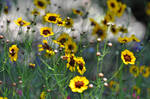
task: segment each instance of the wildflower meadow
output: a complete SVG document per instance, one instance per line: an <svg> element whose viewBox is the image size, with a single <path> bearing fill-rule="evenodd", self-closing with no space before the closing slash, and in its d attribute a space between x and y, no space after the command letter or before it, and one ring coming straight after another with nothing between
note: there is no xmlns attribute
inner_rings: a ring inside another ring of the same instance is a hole
<svg viewBox="0 0 150 99"><path fill-rule="evenodd" d="M0 0L0 99L150 99L150 1L146 0Z"/></svg>

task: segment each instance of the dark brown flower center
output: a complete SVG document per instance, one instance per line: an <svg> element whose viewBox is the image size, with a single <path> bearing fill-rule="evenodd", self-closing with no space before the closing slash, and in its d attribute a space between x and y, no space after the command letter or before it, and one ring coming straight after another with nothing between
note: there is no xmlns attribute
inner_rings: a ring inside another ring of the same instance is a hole
<svg viewBox="0 0 150 99"><path fill-rule="evenodd" d="M38 5L42 7L44 6L44 3L40 1L38 1Z"/></svg>
<svg viewBox="0 0 150 99"><path fill-rule="evenodd" d="M11 56L14 56L16 54L14 49L13 49L9 52Z"/></svg>
<svg viewBox="0 0 150 99"><path fill-rule="evenodd" d="M131 62L131 57L127 54L123 56L125 57L124 58L126 62Z"/></svg>
<svg viewBox="0 0 150 99"><path fill-rule="evenodd" d="M74 47L72 45L68 45L68 49L71 50L73 50Z"/></svg>
<svg viewBox="0 0 150 99"><path fill-rule="evenodd" d="M51 50L50 46L46 43L43 43L45 44L41 46L45 49Z"/></svg>
<svg viewBox="0 0 150 99"><path fill-rule="evenodd" d="M79 68L82 72L83 66L82 62L80 65L79 63Z"/></svg>
<svg viewBox="0 0 150 99"><path fill-rule="evenodd" d="M76 88L80 88L84 85L83 81L77 81L76 83L75 81L75 86Z"/></svg>
<svg viewBox="0 0 150 99"><path fill-rule="evenodd" d="M59 41L63 46L66 41L67 41L66 38L63 38Z"/></svg>
<svg viewBox="0 0 150 99"><path fill-rule="evenodd" d="M103 30L99 29L96 31L96 33L100 38L103 34Z"/></svg>
<svg viewBox="0 0 150 99"><path fill-rule="evenodd" d="M68 21L67 20L66 25L70 25L71 23L72 22Z"/></svg>
<svg viewBox="0 0 150 99"><path fill-rule="evenodd" d="M75 63L75 59L74 61L73 55L70 59L70 63L69 61L70 66L74 67Z"/></svg>
<svg viewBox="0 0 150 99"><path fill-rule="evenodd" d="M25 23L22 21L17 22L21 25L19 26L23 26Z"/></svg>
<svg viewBox="0 0 150 99"><path fill-rule="evenodd" d="M50 31L48 30L43 30L43 34L46 35L50 34Z"/></svg>
<svg viewBox="0 0 150 99"><path fill-rule="evenodd" d="M137 69L135 68L133 68L133 72L136 73L137 73Z"/></svg>
<svg viewBox="0 0 150 99"><path fill-rule="evenodd" d="M47 19L51 21L56 21L56 17L55 16L51 16Z"/></svg>
<svg viewBox="0 0 150 99"><path fill-rule="evenodd" d="M116 31L116 30L113 26L111 29L114 34Z"/></svg>
<svg viewBox="0 0 150 99"><path fill-rule="evenodd" d="M113 3L111 3L111 7L114 8L115 8L115 4Z"/></svg>

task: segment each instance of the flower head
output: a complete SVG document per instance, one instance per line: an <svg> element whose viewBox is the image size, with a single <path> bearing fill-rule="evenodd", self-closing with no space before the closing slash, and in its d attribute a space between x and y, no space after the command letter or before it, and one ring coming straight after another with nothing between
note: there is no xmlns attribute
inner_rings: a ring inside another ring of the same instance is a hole
<svg viewBox="0 0 150 99"><path fill-rule="evenodd" d="M129 72L135 77L137 77L140 73L139 67L134 65L130 66Z"/></svg>
<svg viewBox="0 0 150 99"><path fill-rule="evenodd" d="M150 73L149 68L143 65L143 66L140 67L140 72L142 75L142 76L146 78L149 77Z"/></svg>
<svg viewBox="0 0 150 99"><path fill-rule="evenodd" d="M79 10L75 9L72 9L74 14L82 16L83 14L83 12Z"/></svg>
<svg viewBox="0 0 150 99"><path fill-rule="evenodd" d="M121 56L122 61L123 59L123 63L127 65L128 64L135 64L135 61L136 59L133 53L126 49L127 50L122 51Z"/></svg>
<svg viewBox="0 0 150 99"><path fill-rule="evenodd" d="M117 1L115 0L107 0L107 4L109 11L116 13L118 11L119 7L119 5Z"/></svg>
<svg viewBox="0 0 150 99"><path fill-rule="evenodd" d="M68 54L67 58L68 56L67 60L68 64L67 62L67 69L68 67L71 72L75 71L77 65L76 62L76 56L75 58L74 54Z"/></svg>
<svg viewBox="0 0 150 99"><path fill-rule="evenodd" d="M30 22L26 22L24 19L23 21L21 17L19 18L18 19L14 21L18 26L26 26L30 25Z"/></svg>
<svg viewBox="0 0 150 99"><path fill-rule="evenodd" d="M48 37L54 35L53 31L52 33L52 28L46 27L44 27L40 29L40 34L45 37Z"/></svg>
<svg viewBox="0 0 150 99"><path fill-rule="evenodd" d="M68 40L65 44L65 53L76 53L77 51L77 46L75 42L71 40Z"/></svg>
<svg viewBox="0 0 150 99"><path fill-rule="evenodd" d="M74 22L72 18L70 18L68 17L64 19L65 24L64 27L69 28L73 27Z"/></svg>
<svg viewBox="0 0 150 99"><path fill-rule="evenodd" d="M128 37L124 36L126 37L119 37L118 40L120 43L128 43L132 41L132 39Z"/></svg>
<svg viewBox="0 0 150 99"><path fill-rule="evenodd" d="M47 1L45 0L34 0L34 3L36 7L41 9L45 9L47 5Z"/></svg>
<svg viewBox="0 0 150 99"><path fill-rule="evenodd" d="M115 81L110 81L109 86L110 87L112 91L117 91L115 92L119 91L119 83Z"/></svg>
<svg viewBox="0 0 150 99"><path fill-rule="evenodd" d="M60 15L55 13L47 13L45 16L45 21L56 24L58 19L60 18Z"/></svg>
<svg viewBox="0 0 150 99"><path fill-rule="evenodd" d="M85 77L76 76L76 78L75 76L72 80L71 78L69 86L71 88L72 92L76 92L81 93L88 88L89 80Z"/></svg>
<svg viewBox="0 0 150 99"><path fill-rule="evenodd" d="M77 57L76 59L77 65L77 69L80 74L83 75L86 70L85 66L85 62L83 58L81 57Z"/></svg>
<svg viewBox="0 0 150 99"><path fill-rule="evenodd" d="M19 47L18 49L17 45L12 45L9 49L9 56L12 62L17 60L18 56Z"/></svg>

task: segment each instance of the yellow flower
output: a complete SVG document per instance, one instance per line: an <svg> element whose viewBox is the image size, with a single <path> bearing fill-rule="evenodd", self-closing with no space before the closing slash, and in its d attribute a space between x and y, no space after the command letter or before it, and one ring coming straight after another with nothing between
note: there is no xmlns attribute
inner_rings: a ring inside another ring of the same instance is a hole
<svg viewBox="0 0 150 99"><path fill-rule="evenodd" d="M45 9L47 5L47 1L45 0L34 0L34 3L36 7L41 9Z"/></svg>
<svg viewBox="0 0 150 99"><path fill-rule="evenodd" d="M69 28L73 27L74 22L72 18L67 17L67 18L64 19L65 25L63 25L67 28Z"/></svg>
<svg viewBox="0 0 150 99"><path fill-rule="evenodd" d="M141 41L137 38L136 38L134 34L133 35L132 34L130 38L134 41L139 42Z"/></svg>
<svg viewBox="0 0 150 99"><path fill-rule="evenodd" d="M35 68L35 64L31 63L29 63L29 67L34 68Z"/></svg>
<svg viewBox="0 0 150 99"><path fill-rule="evenodd" d="M12 62L17 60L18 56L19 47L18 49L17 45L12 45L9 49L9 56Z"/></svg>
<svg viewBox="0 0 150 99"><path fill-rule="evenodd" d="M30 13L34 15L36 16L41 14L40 13L37 9L35 9Z"/></svg>
<svg viewBox="0 0 150 99"><path fill-rule="evenodd" d="M118 40L120 43L126 43L131 42L132 39L125 36L126 37L119 37Z"/></svg>
<svg viewBox="0 0 150 99"><path fill-rule="evenodd" d="M77 69L80 74L83 75L86 70L85 66L85 62L83 58L81 57L77 57L76 59L77 65Z"/></svg>
<svg viewBox="0 0 150 99"><path fill-rule="evenodd" d="M93 19L93 18L89 18L90 21L92 26L95 26L99 24Z"/></svg>
<svg viewBox="0 0 150 99"><path fill-rule="evenodd" d="M107 0L107 4L109 11L116 13L118 11L119 7L118 2L115 0Z"/></svg>
<svg viewBox="0 0 150 99"><path fill-rule="evenodd" d="M58 19L60 18L60 15L55 13L47 13L44 18L45 18L45 21L56 24Z"/></svg>
<svg viewBox="0 0 150 99"><path fill-rule="evenodd" d="M140 91L141 91L139 87L135 86L133 86L133 93L137 94L135 95L140 95Z"/></svg>
<svg viewBox="0 0 150 99"><path fill-rule="evenodd" d="M140 73L139 67L134 65L130 66L129 72L135 77L137 77Z"/></svg>
<svg viewBox="0 0 150 99"><path fill-rule="evenodd" d="M60 18L58 18L57 21L57 25L60 26L64 26L65 25L65 21L64 21Z"/></svg>
<svg viewBox="0 0 150 99"><path fill-rule="evenodd" d="M120 26L119 29L120 32L124 33L128 33L128 29L122 26Z"/></svg>
<svg viewBox="0 0 150 99"><path fill-rule="evenodd" d="M109 83L109 87L110 87L112 91L118 92L119 90L119 86L118 82L114 81L110 81Z"/></svg>
<svg viewBox="0 0 150 99"><path fill-rule="evenodd" d="M40 97L40 99L46 99L46 94L43 90L43 92L41 92Z"/></svg>
<svg viewBox="0 0 150 99"><path fill-rule="evenodd" d="M123 61L123 63L127 65L128 64L135 64L135 61L136 59L133 53L126 49L127 50L122 51L121 54L121 58Z"/></svg>
<svg viewBox="0 0 150 99"><path fill-rule="evenodd" d="M66 33L62 33L55 41L54 39L54 43L57 43L60 47L64 47L65 44L68 40L72 40L70 36Z"/></svg>
<svg viewBox="0 0 150 99"><path fill-rule="evenodd" d="M56 54L55 53L53 50L46 50L46 54L45 55L46 57L50 57Z"/></svg>
<svg viewBox="0 0 150 99"><path fill-rule="evenodd" d="M71 40L68 40L65 44L65 53L76 53L77 51L77 46L75 42Z"/></svg>
<svg viewBox="0 0 150 99"><path fill-rule="evenodd" d="M113 13L109 11L108 10L105 17L108 21L113 22L115 21L115 18L114 13Z"/></svg>
<svg viewBox="0 0 150 99"><path fill-rule="evenodd" d="M67 62L67 69L68 67L71 72L75 71L76 65L77 65L76 62L76 56L75 58L74 54L68 54L67 57L68 57L67 60L68 64Z"/></svg>
<svg viewBox="0 0 150 99"><path fill-rule="evenodd" d="M54 55L54 53L51 47L49 46L47 41L45 40L43 40L43 44L39 44L38 47L39 47L39 51L44 51L45 49L46 54L53 55Z"/></svg>
<svg viewBox="0 0 150 99"><path fill-rule="evenodd" d="M0 97L0 99L9 99L6 97Z"/></svg>
<svg viewBox="0 0 150 99"><path fill-rule="evenodd" d="M83 12L79 10L75 9L72 9L74 14L82 16L83 14Z"/></svg>
<svg viewBox="0 0 150 99"><path fill-rule="evenodd" d="M46 27L44 27L40 29L40 34L45 37L48 37L54 35L53 31L52 33L52 28Z"/></svg>
<svg viewBox="0 0 150 99"><path fill-rule="evenodd" d="M120 1L118 4L119 5L119 9L117 11L116 15L119 17L121 17L123 14L125 10L126 6L126 5L121 3Z"/></svg>
<svg viewBox="0 0 150 99"><path fill-rule="evenodd" d="M26 26L30 25L30 22L26 22L24 19L23 21L21 17L19 18L18 19L14 21L18 26Z"/></svg>
<svg viewBox="0 0 150 99"><path fill-rule="evenodd" d="M8 6L5 6L4 9L4 13L7 14L8 14Z"/></svg>
<svg viewBox="0 0 150 99"><path fill-rule="evenodd" d="M107 35L106 32L107 28L105 26L101 26L98 25L94 26L92 33L92 34L97 36L97 37L102 39L103 41L105 39Z"/></svg>
<svg viewBox="0 0 150 99"><path fill-rule="evenodd" d="M148 2L145 10L147 15L150 16L150 2Z"/></svg>
<svg viewBox="0 0 150 99"><path fill-rule="evenodd" d="M116 25L111 25L110 30L114 35L117 35L119 31L119 29L117 29Z"/></svg>
<svg viewBox="0 0 150 99"><path fill-rule="evenodd" d="M76 78L75 76L72 80L71 78L69 86L71 88L72 92L76 92L81 93L87 89L88 88L89 80L85 77L76 76Z"/></svg>
<svg viewBox="0 0 150 99"><path fill-rule="evenodd" d="M150 73L149 68L145 66L141 66L140 68L140 72L142 75L142 76L146 78L149 77Z"/></svg>

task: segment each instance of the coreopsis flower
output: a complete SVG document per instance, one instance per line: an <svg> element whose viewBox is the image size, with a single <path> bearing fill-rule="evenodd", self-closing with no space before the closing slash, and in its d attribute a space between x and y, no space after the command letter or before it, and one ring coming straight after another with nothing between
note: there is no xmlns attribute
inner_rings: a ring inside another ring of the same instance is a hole
<svg viewBox="0 0 150 99"><path fill-rule="evenodd" d="M6 97L0 97L0 99L9 99Z"/></svg>
<svg viewBox="0 0 150 99"><path fill-rule="evenodd" d="M68 67L71 72L75 71L77 65L76 62L76 58L74 54L68 54L67 57L68 57L67 60L68 64L67 62L67 69Z"/></svg>
<svg viewBox="0 0 150 99"><path fill-rule="evenodd" d="M30 25L30 22L28 22L24 20L23 21L21 17L19 18L18 19L14 21L18 26L26 26Z"/></svg>
<svg viewBox="0 0 150 99"><path fill-rule="evenodd" d="M101 24L107 27L109 22L108 18L104 17L104 18L101 22Z"/></svg>
<svg viewBox="0 0 150 99"><path fill-rule="evenodd" d="M77 51L77 46L75 42L71 40L68 40L65 44L65 53L76 53Z"/></svg>
<svg viewBox="0 0 150 99"><path fill-rule="evenodd" d="M95 26L99 24L93 19L93 18L89 18L90 21L92 26Z"/></svg>
<svg viewBox="0 0 150 99"><path fill-rule="evenodd" d="M35 68L35 64L31 63L29 63L29 67L34 68Z"/></svg>
<svg viewBox="0 0 150 99"><path fill-rule="evenodd" d="M18 49L17 45L12 45L9 49L9 56L12 62L17 60L18 56L19 47Z"/></svg>
<svg viewBox="0 0 150 99"><path fill-rule="evenodd" d="M119 5L117 1L115 0L107 0L107 4L109 11L116 13L118 11L119 7Z"/></svg>
<svg viewBox="0 0 150 99"><path fill-rule="evenodd" d="M114 22L115 21L115 17L114 13L110 12L112 11L107 11L106 15L105 16L106 19L110 22Z"/></svg>
<svg viewBox="0 0 150 99"><path fill-rule="evenodd" d="M57 25L60 26L64 26L65 25L65 21L64 21L60 18L58 18L57 21Z"/></svg>
<svg viewBox="0 0 150 99"><path fill-rule="evenodd" d="M119 31L119 30L115 24L113 25L111 25L110 30L112 34L117 35Z"/></svg>
<svg viewBox="0 0 150 99"><path fill-rule="evenodd" d="M4 9L4 13L7 14L8 14L8 9L9 11L8 6L5 6Z"/></svg>
<svg viewBox="0 0 150 99"><path fill-rule="evenodd" d="M79 10L76 9L72 9L72 10L74 14L82 16L83 14L83 12Z"/></svg>
<svg viewBox="0 0 150 99"><path fill-rule="evenodd" d="M66 42L69 40L73 40L72 39L69 35L70 34L64 33L60 34L60 36L55 40L53 40L55 44L56 42L60 47L64 47Z"/></svg>
<svg viewBox="0 0 150 99"><path fill-rule="evenodd" d="M54 35L53 31L52 33L52 28L48 27L42 27L40 30L40 34L44 37L48 37Z"/></svg>
<svg viewBox="0 0 150 99"><path fill-rule="evenodd" d="M119 90L119 83L115 81L110 81L109 84L110 89L113 91L118 92Z"/></svg>
<svg viewBox="0 0 150 99"><path fill-rule="evenodd" d="M123 26L119 26L119 32L124 33L128 33L128 29Z"/></svg>
<svg viewBox="0 0 150 99"><path fill-rule="evenodd" d="M148 16L150 16L150 2L148 2L146 7L145 11Z"/></svg>
<svg viewBox="0 0 150 99"><path fill-rule="evenodd" d="M47 40L43 40L43 44L39 44L38 47L39 47L39 51L45 51L46 53L46 57L48 55L49 56L53 56L55 53L53 50L48 44Z"/></svg>
<svg viewBox="0 0 150 99"><path fill-rule="evenodd" d="M89 82L89 80L85 77L76 76L75 78L74 76L74 78L70 80L69 87L71 88L72 92L76 92L81 93L86 90L87 90Z"/></svg>
<svg viewBox="0 0 150 99"><path fill-rule="evenodd" d="M45 0L34 0L34 3L37 8L44 9L47 7L47 1Z"/></svg>
<svg viewBox="0 0 150 99"><path fill-rule="evenodd" d="M122 16L125 10L126 6L127 5L120 2L118 2L119 8L116 13L117 16L120 17Z"/></svg>
<svg viewBox="0 0 150 99"><path fill-rule="evenodd" d="M85 62L83 58L81 57L77 57L76 59L77 65L77 69L80 74L83 75L86 70L85 66Z"/></svg>
<svg viewBox="0 0 150 99"><path fill-rule="evenodd" d="M31 11L31 15L32 14L36 16L41 14L40 13L37 9L33 9L35 10Z"/></svg>
<svg viewBox="0 0 150 99"><path fill-rule="evenodd" d="M133 93L137 94L135 95L140 95L141 89L135 85L134 87L133 85Z"/></svg>
<svg viewBox="0 0 150 99"><path fill-rule="evenodd" d="M102 39L100 40L104 40L105 39L107 35L106 30L107 32L107 28L104 26L97 25L95 26L94 27L92 33L92 34L97 36L97 37Z"/></svg>
<svg viewBox="0 0 150 99"><path fill-rule="evenodd" d="M132 39L132 41L139 42L141 41L133 34L133 36L132 34L130 38Z"/></svg>
<svg viewBox="0 0 150 99"><path fill-rule="evenodd" d="M69 28L73 27L74 22L72 18L70 18L68 17L64 19L65 24L64 27Z"/></svg>
<svg viewBox="0 0 150 99"><path fill-rule="evenodd" d="M149 77L150 73L149 68L145 66L141 66L140 68L140 72L142 75L142 76L146 78Z"/></svg>
<svg viewBox="0 0 150 99"><path fill-rule="evenodd" d="M133 40L129 37L125 37L127 36L123 37L119 37L118 40L120 43L128 43L132 41Z"/></svg>
<svg viewBox="0 0 150 99"><path fill-rule="evenodd" d="M46 94L43 90L43 92L41 92L40 97L40 99L46 99Z"/></svg>
<svg viewBox="0 0 150 99"><path fill-rule="evenodd" d="M135 65L131 65L133 66L130 66L129 72L135 77L137 77L140 73L139 67Z"/></svg>
<svg viewBox="0 0 150 99"><path fill-rule="evenodd" d="M60 15L55 13L48 13L44 16L45 20L45 21L56 24L58 19L60 18Z"/></svg>
<svg viewBox="0 0 150 99"><path fill-rule="evenodd" d="M136 59L133 53L130 51L126 49L127 50L122 51L121 54L121 58L124 64L128 65L129 64L135 64L135 61Z"/></svg>

